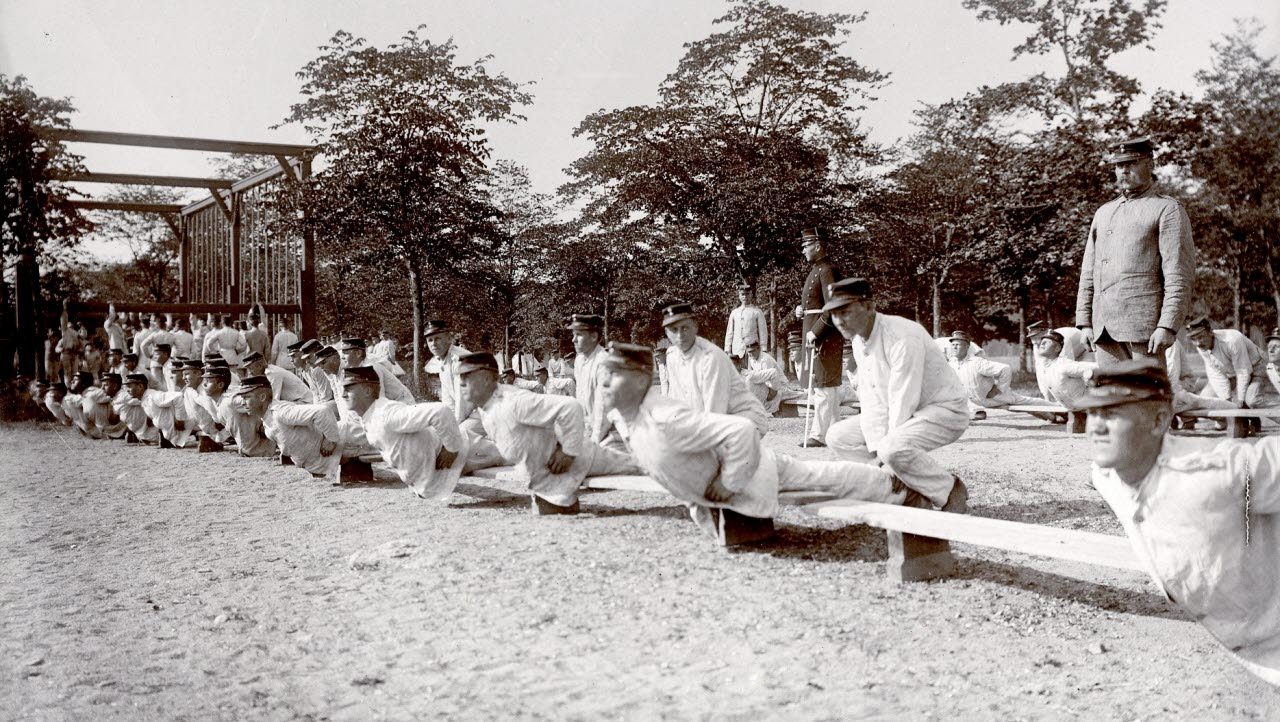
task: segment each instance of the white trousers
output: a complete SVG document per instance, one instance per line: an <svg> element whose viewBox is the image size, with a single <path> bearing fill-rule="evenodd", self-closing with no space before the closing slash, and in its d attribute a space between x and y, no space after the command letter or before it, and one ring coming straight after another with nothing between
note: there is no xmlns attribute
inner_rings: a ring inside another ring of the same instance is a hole
<svg viewBox="0 0 1280 722"><path fill-rule="evenodd" d="M839 410L841 399L841 391L839 386L819 388L813 388L813 398L814 406L809 410L812 417L810 421L810 437L827 443L828 434L839 418Z"/></svg>
<svg viewBox="0 0 1280 722"><path fill-rule="evenodd" d="M901 486L895 492L892 474L884 468L873 464L850 461L805 461L765 449L764 454L774 454L778 473L778 492L810 491L830 494L836 497L883 503L900 504L906 499L906 488Z"/></svg>
<svg viewBox="0 0 1280 722"><path fill-rule="evenodd" d="M938 508L944 505L954 485L955 476L933 459L927 452L957 441L967 428L969 420L966 411L941 407L930 407L930 418L915 415L902 425L893 429L877 443L875 451L869 450L861 425L861 417L853 417L836 423L831 429L826 442L839 459L870 464L882 464L908 486L926 497Z"/></svg>

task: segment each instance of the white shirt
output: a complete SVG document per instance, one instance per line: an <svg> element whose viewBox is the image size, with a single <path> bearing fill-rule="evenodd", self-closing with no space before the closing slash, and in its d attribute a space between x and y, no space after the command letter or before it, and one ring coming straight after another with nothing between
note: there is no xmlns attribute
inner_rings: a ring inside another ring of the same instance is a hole
<svg viewBox="0 0 1280 722"><path fill-rule="evenodd" d="M427 362L425 369L428 373L438 374L440 382L440 402L452 409L456 417L461 420L470 415L470 408L464 415L463 410L464 401L460 389L460 376L456 373L461 358L472 353L462 347L453 343L443 359L434 357Z"/></svg>
<svg viewBox="0 0 1280 722"><path fill-rule="evenodd" d="M213 355L221 355L232 367L241 363L242 355L247 349L247 345L239 331L229 326L208 330L203 341L202 355L206 358Z"/></svg>
<svg viewBox="0 0 1280 722"><path fill-rule="evenodd" d="M445 499L451 494L466 460L468 443L451 409L442 403L407 404L379 397L361 416L368 442L382 454L383 458L402 480L424 498ZM459 455L448 469L436 470L435 461L441 446Z"/></svg>
<svg viewBox="0 0 1280 722"><path fill-rule="evenodd" d="M1097 367L1096 363L1077 361L1060 356L1051 360L1042 360L1039 380L1042 376L1046 390L1045 399L1072 407L1086 389L1086 379Z"/></svg>
<svg viewBox="0 0 1280 722"><path fill-rule="evenodd" d="M731 311L728 321L724 345L724 351L735 356L745 356L747 352L747 346L748 340L753 338L763 346L768 342L767 323L762 309L755 305L741 305Z"/></svg>
<svg viewBox="0 0 1280 722"><path fill-rule="evenodd" d="M535 393L512 386L499 384L488 401L478 412L487 436L497 447L502 457L516 466L520 473L530 479L530 489L554 504L566 506L574 502L577 490L590 467L592 459L583 456L596 446L586 443L584 414L577 400L561 396ZM545 466L557 443L565 454L577 458L566 474L554 475Z"/></svg>
<svg viewBox="0 0 1280 722"><path fill-rule="evenodd" d="M1254 377L1265 374L1265 356L1251 340L1235 329L1219 329L1211 331L1215 341L1212 351L1206 351L1197 347L1197 351L1204 363L1206 376L1208 380L1207 386L1215 392L1218 398L1240 402L1245 401L1247 388ZM1232 389L1232 379L1236 381L1234 393Z"/></svg>
<svg viewBox="0 0 1280 722"><path fill-rule="evenodd" d="M695 410L748 417L756 426L762 437L768 430L767 415L759 399L751 392L726 353L702 337L697 337L687 354L674 345L667 350L668 396L683 402Z"/></svg>
<svg viewBox="0 0 1280 722"><path fill-rule="evenodd" d="M176 357L191 358L194 347L194 337L188 332L184 330L179 330L171 332L172 355Z"/></svg>
<svg viewBox="0 0 1280 722"><path fill-rule="evenodd" d="M313 396L308 386L295 374L291 371L274 364L268 364L264 374L268 379L271 385L274 399L298 403L309 404L313 401Z"/></svg>
<svg viewBox="0 0 1280 722"><path fill-rule="evenodd" d="M304 404L285 401L273 401L262 418L262 427L264 435L276 444L282 454L290 456L294 464L314 474L329 475L336 472L341 460L341 448L342 434L331 409L323 404ZM320 453L320 446L324 440L335 444L335 449L328 457Z"/></svg>
<svg viewBox="0 0 1280 722"><path fill-rule="evenodd" d="M108 336L109 342L109 349L119 349L124 350L125 340L125 334L121 325L112 318L103 327Z"/></svg>
<svg viewBox="0 0 1280 722"><path fill-rule="evenodd" d="M590 439L600 439L600 428L604 422L603 399L598 390L603 374L600 363L608 353L603 346L599 345L588 354L576 354L574 361L574 373L576 398L583 409Z"/></svg>
<svg viewBox="0 0 1280 722"><path fill-rule="evenodd" d="M967 413L967 392L928 332L918 323L901 317L877 313L869 339L855 336L852 343L857 365L858 391L861 407L860 420L867 446L871 449L892 430L898 428L914 417L950 417L957 413Z"/></svg>
<svg viewBox="0 0 1280 722"><path fill-rule="evenodd" d="M952 368L967 391L970 399L977 401L988 398L993 390L1002 391L1007 390L1012 380L1012 369L1009 365L978 357L967 356L962 360L950 357L947 364Z"/></svg>
<svg viewBox="0 0 1280 722"><path fill-rule="evenodd" d="M1280 551L1280 438L1271 437L1256 441L1178 438L1167 435L1156 463L1136 488L1123 482L1113 470L1092 468L1092 483L1118 517L1136 553L1158 586L1253 672L1272 684L1280 685ZM1245 484L1249 487L1249 517L1245 517ZM1246 524L1250 543L1245 543Z"/></svg>
<svg viewBox="0 0 1280 722"><path fill-rule="evenodd" d="M282 329L275 336L272 342L270 358L270 362L278 366L287 370L292 370L294 366L293 362L289 355L287 347L298 342L298 336L288 329Z"/></svg>
<svg viewBox="0 0 1280 722"><path fill-rule="evenodd" d="M780 370L779 363L769 354L762 351L758 357L753 357L748 354L746 358L747 371L756 371L772 369L776 370Z"/></svg>

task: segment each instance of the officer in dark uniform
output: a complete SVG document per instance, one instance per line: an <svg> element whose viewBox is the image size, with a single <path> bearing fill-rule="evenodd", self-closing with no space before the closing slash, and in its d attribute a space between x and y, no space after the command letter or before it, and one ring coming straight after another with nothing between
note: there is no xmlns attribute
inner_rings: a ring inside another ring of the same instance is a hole
<svg viewBox="0 0 1280 722"><path fill-rule="evenodd" d="M802 230L801 239L803 253L812 266L803 287L800 306L796 309L797 316L801 318L805 344L802 354L802 363L808 365L808 348L814 349L813 387L815 408L811 409L815 422L809 441L801 444L809 447L824 446L827 430L838 420L839 408L838 388L841 384L843 337L831 322L830 314L821 310L829 298L831 284L840 279L840 274L827 258L826 245L829 239L829 232L821 227ZM809 385L808 375L800 374L800 382L806 389Z"/></svg>

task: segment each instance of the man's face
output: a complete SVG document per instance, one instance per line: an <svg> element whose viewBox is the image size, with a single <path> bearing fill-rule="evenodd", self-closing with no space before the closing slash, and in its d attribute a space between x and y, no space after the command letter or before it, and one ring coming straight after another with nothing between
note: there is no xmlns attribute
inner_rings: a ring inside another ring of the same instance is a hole
<svg viewBox="0 0 1280 722"><path fill-rule="evenodd" d="M664 327L664 331L669 342L683 352L688 352L694 345L698 335L699 326L694 319L684 319Z"/></svg>
<svg viewBox="0 0 1280 722"><path fill-rule="evenodd" d="M738 297L740 304L746 305L751 302L751 292L747 289L738 289Z"/></svg>
<svg viewBox="0 0 1280 722"><path fill-rule="evenodd" d="M246 400L248 408L252 414L259 417L263 416L269 407L272 400L272 394L270 389L262 388L258 388L249 394Z"/></svg>
<svg viewBox="0 0 1280 722"><path fill-rule="evenodd" d="M1114 164L1116 183L1119 189L1123 191L1132 191L1151 184L1153 176L1153 160L1148 157L1136 160L1123 162Z"/></svg>
<svg viewBox="0 0 1280 722"><path fill-rule="evenodd" d="M168 361L170 354L158 349L154 349L151 355L152 361L157 364L162 365Z"/></svg>
<svg viewBox="0 0 1280 722"><path fill-rule="evenodd" d="M122 360L122 356L119 354L109 354L108 358L108 362L111 367L119 366Z"/></svg>
<svg viewBox="0 0 1280 722"><path fill-rule="evenodd" d="M362 415L372 404L376 399L377 393L373 385L365 383L358 383L344 386L343 391L343 397L348 406L358 415Z"/></svg>
<svg viewBox="0 0 1280 722"><path fill-rule="evenodd" d="M760 357L761 351L760 347L757 344L748 348L748 353L752 359L757 359Z"/></svg>
<svg viewBox="0 0 1280 722"><path fill-rule="evenodd" d="M615 408L625 415L632 415L642 402L652 381L652 376L637 370L615 368L610 366L601 383L603 401L607 410Z"/></svg>
<svg viewBox="0 0 1280 722"><path fill-rule="evenodd" d="M820 241L815 240L806 242L802 245L802 249L805 259L810 262L817 260L821 255L822 249L822 245Z"/></svg>
<svg viewBox="0 0 1280 722"><path fill-rule="evenodd" d="M190 368L188 369L184 369L183 374L187 385L192 388L199 389L201 384L202 369L196 368Z"/></svg>
<svg viewBox="0 0 1280 722"><path fill-rule="evenodd" d="M1090 444L1093 463L1104 469L1116 468L1130 462L1144 450L1160 444L1167 427L1170 407L1165 402L1139 402L1090 410L1088 416L1086 427L1087 438Z"/></svg>
<svg viewBox="0 0 1280 722"><path fill-rule="evenodd" d="M69 390L72 393L79 393L82 389L80 378L78 375L72 376L68 384Z"/></svg>
<svg viewBox="0 0 1280 722"><path fill-rule="evenodd" d="M205 395L213 397L219 396L225 391L226 385L222 380L216 377L207 377L203 379L202 388Z"/></svg>
<svg viewBox="0 0 1280 722"><path fill-rule="evenodd" d="M266 358L256 360L247 365L247 370L250 375L265 375L268 364Z"/></svg>
<svg viewBox="0 0 1280 722"><path fill-rule="evenodd" d="M968 342L957 339L950 340L950 347L953 357L959 360L963 360L969 353Z"/></svg>
<svg viewBox="0 0 1280 722"><path fill-rule="evenodd" d="M124 368L129 372L133 372L137 369L138 362L136 358L129 358L124 360Z"/></svg>
<svg viewBox="0 0 1280 722"><path fill-rule="evenodd" d="M174 390L181 390L186 384L186 374L180 369L175 369L170 372L170 377Z"/></svg>
<svg viewBox="0 0 1280 722"><path fill-rule="evenodd" d="M342 350L343 362L347 368L357 367L362 365L365 358L365 350L358 348L351 348Z"/></svg>
<svg viewBox="0 0 1280 722"><path fill-rule="evenodd" d="M1056 359L1060 354L1063 348L1053 339L1047 336L1041 338L1037 346L1039 355L1047 360L1051 360Z"/></svg>
<svg viewBox="0 0 1280 722"><path fill-rule="evenodd" d="M137 399L141 399L144 395L147 388L145 384L134 382L126 384L131 397Z"/></svg>
<svg viewBox="0 0 1280 722"><path fill-rule="evenodd" d="M845 338L852 338L856 335L869 333L875 314L874 304L869 300L859 300L831 312L832 321Z"/></svg>
<svg viewBox="0 0 1280 722"><path fill-rule="evenodd" d="M483 407L489 400L498 384L498 377L496 373L487 369L480 369L462 375L460 386L462 395L475 407Z"/></svg>
<svg viewBox="0 0 1280 722"><path fill-rule="evenodd" d="M320 361L319 365L323 372L330 375L337 374L340 369L340 361L338 355L334 354L325 357Z"/></svg>
<svg viewBox="0 0 1280 722"><path fill-rule="evenodd" d="M1280 366L1280 340L1272 340L1268 342L1267 347L1268 362Z"/></svg>
<svg viewBox="0 0 1280 722"><path fill-rule="evenodd" d="M102 389L107 396L114 397L119 393L121 386L120 382L119 382L114 379L110 379L102 382Z"/></svg>
<svg viewBox="0 0 1280 722"><path fill-rule="evenodd" d="M600 333L593 331L576 329L572 331L572 340L575 352L581 355L591 353L599 345Z"/></svg>
<svg viewBox="0 0 1280 722"><path fill-rule="evenodd" d="M1210 330L1198 325L1189 332L1190 338L1197 348L1205 351L1209 351L1213 350L1215 338Z"/></svg>
<svg viewBox="0 0 1280 722"><path fill-rule="evenodd" d="M440 358L446 358L453 341L451 332L441 332L427 337L426 341L427 345L433 356Z"/></svg>

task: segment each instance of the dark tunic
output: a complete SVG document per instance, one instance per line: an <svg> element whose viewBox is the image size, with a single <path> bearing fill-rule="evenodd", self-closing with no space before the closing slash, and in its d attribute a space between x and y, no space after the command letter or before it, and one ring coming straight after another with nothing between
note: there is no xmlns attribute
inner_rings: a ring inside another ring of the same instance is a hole
<svg viewBox="0 0 1280 722"><path fill-rule="evenodd" d="M841 370L844 339L832 322L829 313L813 314L805 313L802 328L806 338L810 330L817 336L815 365L813 386L820 388L832 387L841 385ZM827 259L823 258L815 262L804 284L800 303L806 311L820 309L828 301L830 285L840 278L839 273ZM801 378L801 382L807 386L808 378ZM807 364L808 348L804 352Z"/></svg>

